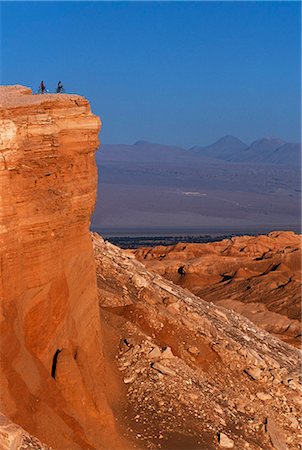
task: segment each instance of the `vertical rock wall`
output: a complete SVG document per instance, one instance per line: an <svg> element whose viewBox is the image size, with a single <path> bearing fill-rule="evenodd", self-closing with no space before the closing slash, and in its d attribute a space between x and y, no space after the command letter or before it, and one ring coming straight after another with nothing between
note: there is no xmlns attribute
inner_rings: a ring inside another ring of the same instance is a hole
<svg viewBox="0 0 302 450"><path fill-rule="evenodd" d="M113 419L105 395L106 385L103 367L100 324L96 290L96 278L89 224L96 197L97 175L94 153L98 146L99 118L92 114L87 100L76 95L32 95L31 90L20 86L0 87L0 183L1 188L0 213L1 277L0 349L1 353L1 412L43 441L57 449L106 448L114 442Z"/></svg>

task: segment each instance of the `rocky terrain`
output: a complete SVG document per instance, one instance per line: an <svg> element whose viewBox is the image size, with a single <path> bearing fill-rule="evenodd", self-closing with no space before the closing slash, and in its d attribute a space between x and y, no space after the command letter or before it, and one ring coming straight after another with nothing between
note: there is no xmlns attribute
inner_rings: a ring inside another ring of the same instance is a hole
<svg viewBox="0 0 302 450"><path fill-rule="evenodd" d="M180 449L184 450L232 448L236 449L297 450L302 436L300 417L301 408L300 351L258 327L238 313L206 301L146 268L132 252L124 251L88 231L96 193L96 169L94 153L98 145L99 119L92 114L87 100L77 95L32 95L31 90L18 85L0 88L1 211L1 238L0 393L0 449L85 450Z"/></svg>
<svg viewBox="0 0 302 450"><path fill-rule="evenodd" d="M135 251L135 256L146 265L149 270L155 271L175 283L189 290L197 296L203 299L235 311L247 317L260 327L276 335L282 339L296 346L300 345L301 337L301 236L291 232L273 232L266 235L253 237L249 236L236 237L218 242L203 244L179 244L172 246L159 246L151 249L141 248Z"/></svg>
<svg viewBox="0 0 302 450"><path fill-rule="evenodd" d="M205 301L153 272L148 272L144 265L133 258L134 254L121 250L94 233L93 237L96 259L99 300L102 319L113 337L111 351L115 356L122 380L127 388L126 399L122 411L129 440L136 438L136 448L191 449L202 449L206 450L223 448L248 449L298 449L302 438L300 418L301 407L300 352L264 331L239 314Z"/></svg>
<svg viewBox="0 0 302 450"><path fill-rule="evenodd" d="M52 450L50 447L44 444L39 440L35 437L31 435L19 426L11 422L8 418L1 414L0 415L0 446L1 450L16 450L14 449L27 450L31 449L34 450Z"/></svg>

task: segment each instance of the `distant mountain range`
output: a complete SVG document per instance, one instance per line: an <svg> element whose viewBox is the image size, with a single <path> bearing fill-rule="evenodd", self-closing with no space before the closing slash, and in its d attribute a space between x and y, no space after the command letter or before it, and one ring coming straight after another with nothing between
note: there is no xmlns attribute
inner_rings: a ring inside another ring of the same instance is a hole
<svg viewBox="0 0 302 450"><path fill-rule="evenodd" d="M297 143L288 143L281 139L273 137L265 137L257 140L248 145L236 137L228 135L208 146L195 146L189 149L185 149L178 146L165 145L143 141L139 141L132 145L120 144L102 144L100 153L98 159L104 161L119 161L156 162L160 163L173 161L184 162L195 162L203 160L215 163L227 162L235 163L256 164L299 165L301 161L301 144Z"/></svg>
<svg viewBox="0 0 302 450"><path fill-rule="evenodd" d="M221 138L214 143L210 145L205 147L195 146L189 150L193 152L199 156L210 158L215 158L225 160L229 160L235 157L241 153L249 147L239 139L233 136L228 135Z"/></svg>
<svg viewBox="0 0 302 450"><path fill-rule="evenodd" d="M209 158L213 158L229 162L269 164L276 164L295 165L300 163L301 155L301 144L295 143L287 143L281 139L268 137L262 138L255 141L249 146L244 143L237 138L232 136L225 136L209 146L205 147L194 147L190 150L202 157Z"/></svg>
<svg viewBox="0 0 302 450"><path fill-rule="evenodd" d="M102 144L96 155L99 169L99 185L97 202L92 222L93 227L107 233L114 231L122 234L126 232L141 233L146 236L155 231L159 233L172 233L180 231L187 234L195 230L200 234L212 234L214 229L223 234L228 230L240 232L259 231L264 232L275 229L300 230L301 213L300 158L300 145L286 142L280 139L267 137L259 139L248 145L234 136L226 136L209 146L196 146L187 150L178 146L164 145L143 141L139 141L131 145Z"/></svg>

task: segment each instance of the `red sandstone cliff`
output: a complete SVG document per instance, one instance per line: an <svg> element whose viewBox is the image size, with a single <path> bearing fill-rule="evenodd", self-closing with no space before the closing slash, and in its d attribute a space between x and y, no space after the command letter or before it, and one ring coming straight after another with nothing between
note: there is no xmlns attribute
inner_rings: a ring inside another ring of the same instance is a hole
<svg viewBox="0 0 302 450"><path fill-rule="evenodd" d="M30 433L57 449L108 448L108 442L115 447L113 417L106 398L106 382L101 342L101 333L97 300L95 270L89 224L96 197L97 174L94 153L98 146L99 118L92 114L87 100L77 95L32 95L31 90L20 86L0 87L0 122L1 230L1 316L0 321L1 343L1 412Z"/></svg>

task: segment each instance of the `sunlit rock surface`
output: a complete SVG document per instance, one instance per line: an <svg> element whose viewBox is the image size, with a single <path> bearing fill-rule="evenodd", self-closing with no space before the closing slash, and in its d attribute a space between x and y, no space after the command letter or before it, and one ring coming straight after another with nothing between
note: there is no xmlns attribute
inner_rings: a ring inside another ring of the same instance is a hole
<svg viewBox="0 0 302 450"><path fill-rule="evenodd" d="M107 399L102 349L102 340L97 301L95 269L89 224L96 197L97 174L94 155L99 143L100 119L91 113L88 101L77 95L32 95L31 90L21 86L9 86L0 88L0 144L1 208L0 212L1 266L1 372L1 412L27 431L56 449L108 448L108 444L118 446L115 442L114 421Z"/></svg>
<svg viewBox="0 0 302 450"><path fill-rule="evenodd" d="M279 231L260 236L248 236L236 237L218 242L203 244L186 244L182 243L172 246L159 246L152 248L140 248L134 252L135 256L146 265L149 270L155 271L177 284L188 289L196 295L204 299L233 310L247 317L260 327L272 333L287 342L298 347L301 343L301 236L292 232L285 232Z"/></svg>

